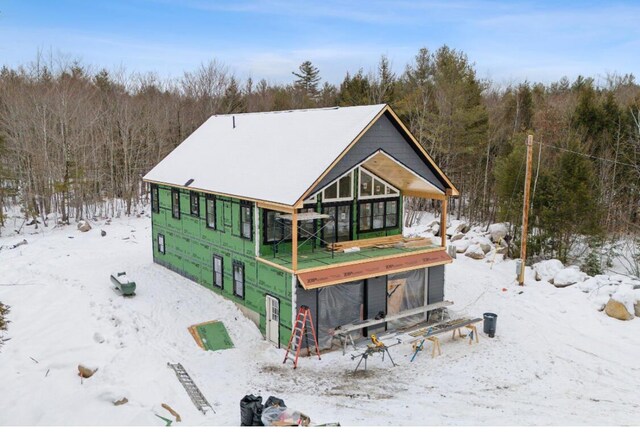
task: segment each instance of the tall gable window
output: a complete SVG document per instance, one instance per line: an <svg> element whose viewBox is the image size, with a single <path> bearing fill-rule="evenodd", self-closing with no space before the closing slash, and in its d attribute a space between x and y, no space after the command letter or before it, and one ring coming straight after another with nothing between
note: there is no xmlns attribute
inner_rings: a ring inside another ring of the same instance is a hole
<svg viewBox="0 0 640 435"><path fill-rule="evenodd" d="M214 229L216 228L216 198L212 195L208 195L205 200L206 216L206 224L207 228Z"/></svg>
<svg viewBox="0 0 640 435"><path fill-rule="evenodd" d="M242 202L240 205L240 225L241 237L245 239L252 240L252 225L253 221L252 216L252 204L247 202Z"/></svg>
<svg viewBox="0 0 640 435"><path fill-rule="evenodd" d="M323 202L330 202L348 200L353 199L353 170L342 176L322 190L322 198Z"/></svg>
<svg viewBox="0 0 640 435"><path fill-rule="evenodd" d="M153 184L151 186L151 204L152 212L155 213L159 213L159 190L157 185Z"/></svg>
<svg viewBox="0 0 640 435"><path fill-rule="evenodd" d="M361 167L359 169L359 199L365 199L389 197L395 197L399 196L399 191L394 187L372 173Z"/></svg>
<svg viewBox="0 0 640 435"><path fill-rule="evenodd" d="M358 189L359 196L358 209L358 232L378 231L394 228L398 227L399 192L396 188L360 166Z"/></svg>
<svg viewBox="0 0 640 435"><path fill-rule="evenodd" d="M199 215L200 210L199 203L199 193L197 192L192 191L191 193L190 191L190 211L192 216L194 216L198 217Z"/></svg>
<svg viewBox="0 0 640 435"><path fill-rule="evenodd" d="M180 191L177 189L172 189L171 193L172 203L172 217L176 219L180 219Z"/></svg>

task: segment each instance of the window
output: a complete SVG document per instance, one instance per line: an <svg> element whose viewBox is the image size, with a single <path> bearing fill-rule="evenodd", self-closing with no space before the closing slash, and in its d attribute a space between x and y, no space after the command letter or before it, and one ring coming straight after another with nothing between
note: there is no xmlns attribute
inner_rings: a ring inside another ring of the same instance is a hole
<svg viewBox="0 0 640 435"><path fill-rule="evenodd" d="M243 299L244 299L244 263L237 261L233 261L233 289L234 295Z"/></svg>
<svg viewBox="0 0 640 435"><path fill-rule="evenodd" d="M151 188L151 204L152 212L155 213L159 213L159 195L158 186L152 183Z"/></svg>
<svg viewBox="0 0 640 435"><path fill-rule="evenodd" d="M191 215L198 217L199 217L200 208L199 205L199 193L197 192L192 191L191 193L190 191L190 211Z"/></svg>
<svg viewBox="0 0 640 435"><path fill-rule="evenodd" d="M215 196L209 195L205 199L206 215L206 224L207 228L214 229L216 228L216 200Z"/></svg>
<svg viewBox="0 0 640 435"><path fill-rule="evenodd" d="M245 239L252 240L252 205L249 203L240 203L240 223L241 237Z"/></svg>
<svg viewBox="0 0 640 435"><path fill-rule="evenodd" d="M399 196L398 190L380 178L360 166L359 171L359 199L371 199L385 197L395 197Z"/></svg>
<svg viewBox="0 0 640 435"><path fill-rule="evenodd" d="M329 185L322 190L322 200L326 202L338 200L348 200L353 198L353 170L345 174Z"/></svg>
<svg viewBox="0 0 640 435"><path fill-rule="evenodd" d="M359 231L367 231L371 230L371 213L372 203L368 202L359 204Z"/></svg>
<svg viewBox="0 0 640 435"><path fill-rule="evenodd" d="M279 213L275 211L269 210L264 210L263 218L264 226L264 243L279 241L283 239L283 223L275 219Z"/></svg>
<svg viewBox="0 0 640 435"><path fill-rule="evenodd" d="M288 220L276 219L281 213L276 211L264 209L263 214L263 224L264 222L263 243L267 243L283 241L288 241L292 239L291 222ZM307 239L312 237L316 230L316 225L314 220L298 220L298 240ZM315 212L315 206L308 206L298 211L298 217L304 213Z"/></svg>
<svg viewBox="0 0 640 435"><path fill-rule="evenodd" d="M218 288L223 289L223 257L217 255L213 255L213 285Z"/></svg>
<svg viewBox="0 0 640 435"><path fill-rule="evenodd" d="M158 252L162 253L160 254L165 254L165 239L163 234L158 234L157 238L158 248Z"/></svg>
<svg viewBox="0 0 640 435"><path fill-rule="evenodd" d="M397 227L398 223L398 200L389 200L385 202L386 206L385 217L385 227L390 228Z"/></svg>
<svg viewBox="0 0 640 435"><path fill-rule="evenodd" d="M390 198L388 199L371 200L360 202L358 209L359 213L358 220L358 231L363 232L386 229L395 228L398 226L398 208L399 198Z"/></svg>
<svg viewBox="0 0 640 435"><path fill-rule="evenodd" d="M343 203L341 204L323 204L322 209L322 213L331 216L331 219L326 221L322 221L322 240L326 243L332 243L342 241L351 240L351 211L352 203Z"/></svg>
<svg viewBox="0 0 640 435"><path fill-rule="evenodd" d="M373 180L371 175L366 172L361 170L360 173L360 183L359 196L361 197L372 196L372 188Z"/></svg>
<svg viewBox="0 0 640 435"><path fill-rule="evenodd" d="M180 219L180 194L179 190L175 189L172 189L171 193L172 203L172 214L173 218L178 219Z"/></svg>
<svg viewBox="0 0 640 435"><path fill-rule="evenodd" d="M384 228L385 212L385 201L380 202L375 202L371 205L373 205L373 210L372 229L379 229Z"/></svg>
<svg viewBox="0 0 640 435"><path fill-rule="evenodd" d="M307 239L313 236L315 232L315 220L306 220L298 222L298 239ZM299 216L305 213L310 213L315 212L315 207L311 206L312 207L307 207L303 208L299 214Z"/></svg>

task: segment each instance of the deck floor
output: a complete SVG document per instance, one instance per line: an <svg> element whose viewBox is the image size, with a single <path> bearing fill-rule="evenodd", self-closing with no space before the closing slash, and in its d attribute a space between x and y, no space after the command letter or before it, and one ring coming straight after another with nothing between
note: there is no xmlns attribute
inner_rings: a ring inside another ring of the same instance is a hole
<svg viewBox="0 0 640 435"><path fill-rule="evenodd" d="M398 255L433 251L442 248L434 244L426 247L413 248L397 247L378 248L374 247L362 248L357 252L346 253L342 252L335 252L332 258L332 253L322 248L316 248L315 251L300 253L298 256L298 270L310 269L343 264L354 262L360 262L370 260L374 260L385 257L390 257ZM290 253L283 253L276 256L265 256L261 258L287 268L292 268L292 258Z"/></svg>

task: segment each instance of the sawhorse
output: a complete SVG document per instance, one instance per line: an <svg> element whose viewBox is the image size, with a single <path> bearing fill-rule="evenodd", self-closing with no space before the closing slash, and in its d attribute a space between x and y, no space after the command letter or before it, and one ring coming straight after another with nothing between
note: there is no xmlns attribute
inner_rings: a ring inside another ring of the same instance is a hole
<svg viewBox="0 0 640 435"><path fill-rule="evenodd" d="M422 339L419 344L417 340L413 342L413 346L414 354L410 361L413 362L419 351L423 351L425 341L427 340L432 342L433 347L432 354L432 358L435 358L437 352L440 356L442 353L440 345L440 341L436 336L433 336Z"/></svg>
<svg viewBox="0 0 640 435"><path fill-rule="evenodd" d="M479 343L479 340L477 331L477 327L473 324L463 326L471 331L468 333L469 339L469 344L470 346L473 342L474 336L475 338L476 343ZM461 331L461 327L453 330L452 339L456 339L456 333L457 331L459 337L462 338L466 337L468 335L462 335Z"/></svg>

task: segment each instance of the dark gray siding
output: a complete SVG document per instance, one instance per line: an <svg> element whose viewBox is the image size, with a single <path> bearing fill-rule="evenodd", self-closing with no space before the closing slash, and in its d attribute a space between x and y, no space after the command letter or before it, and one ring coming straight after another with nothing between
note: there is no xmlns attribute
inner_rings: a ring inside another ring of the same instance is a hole
<svg viewBox="0 0 640 435"><path fill-rule="evenodd" d="M391 119L388 114L381 116L378 120L331 170L315 189L314 193L320 190L353 167L365 160L375 152L381 149L440 189L444 192L445 188L444 182L421 152L414 147L407 139ZM378 174L383 178L383 174Z"/></svg>
<svg viewBox="0 0 640 435"><path fill-rule="evenodd" d="M317 290L305 290L298 284L296 291L296 303L295 312L297 313L302 305L305 305L309 307L314 321L314 326L317 331L318 325L317 321L318 316L317 303Z"/></svg>
<svg viewBox="0 0 640 435"><path fill-rule="evenodd" d="M428 271L428 299L427 303L431 304L443 301L444 299L444 264L439 266L431 267Z"/></svg>
<svg viewBox="0 0 640 435"><path fill-rule="evenodd" d="M386 313L386 301L387 303L386 288L386 276L382 276L380 277L367 279L367 294L366 296L367 302L365 318L373 318L380 312Z"/></svg>
<svg viewBox="0 0 640 435"><path fill-rule="evenodd" d="M387 275L375 278L366 279L366 310L364 318L369 319L375 318L380 311L386 315L387 303ZM365 331L365 335L380 331L384 331L385 325L383 324L377 327L369 328Z"/></svg>

